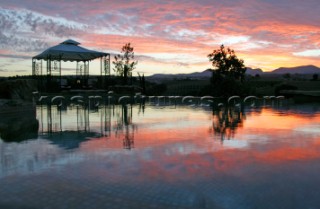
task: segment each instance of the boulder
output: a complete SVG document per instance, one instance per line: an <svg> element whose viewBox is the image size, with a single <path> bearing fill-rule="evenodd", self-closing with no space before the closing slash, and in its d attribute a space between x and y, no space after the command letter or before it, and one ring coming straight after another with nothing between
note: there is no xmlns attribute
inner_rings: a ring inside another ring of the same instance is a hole
<svg viewBox="0 0 320 209"><path fill-rule="evenodd" d="M35 80L29 79L18 79L16 80L8 80L0 82L0 99L7 99L20 100L32 102L33 96L32 92L37 91L37 83Z"/></svg>
<svg viewBox="0 0 320 209"><path fill-rule="evenodd" d="M11 113L7 107L8 112L0 112L0 139L4 140L5 141L15 141L15 142L34 138L38 138L37 137L39 126L39 122L36 118L36 115L34 109L29 107L29 108L24 105L21 109L21 111L12 111Z"/></svg>
<svg viewBox="0 0 320 209"><path fill-rule="evenodd" d="M36 108L33 102L33 92L37 90L37 84L35 80L7 80L0 82L0 139L7 141L19 141L31 138L36 138L39 125L38 121L36 118Z"/></svg>

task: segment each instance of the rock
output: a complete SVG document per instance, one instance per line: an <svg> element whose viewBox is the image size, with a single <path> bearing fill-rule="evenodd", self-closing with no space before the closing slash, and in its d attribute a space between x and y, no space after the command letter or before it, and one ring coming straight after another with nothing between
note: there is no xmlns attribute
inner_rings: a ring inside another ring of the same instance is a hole
<svg viewBox="0 0 320 209"><path fill-rule="evenodd" d="M0 138L6 141L19 141L31 138L36 138L39 125L38 121L36 118L36 108L32 101L33 101L33 92L37 90L36 80L26 80L7 80L0 82Z"/></svg>
<svg viewBox="0 0 320 209"><path fill-rule="evenodd" d="M30 103L16 103L15 106L8 105L4 105L0 106L0 138L5 141L20 141L31 138L37 138L37 134L39 126L39 122L36 118L36 110L34 104ZM17 100L6 100L10 102L14 102Z"/></svg>
<svg viewBox="0 0 320 209"><path fill-rule="evenodd" d="M8 80L0 82L0 98L5 99L22 100L31 102L33 98L33 96L32 92L37 91L37 84L35 80L27 79L20 79L16 80Z"/></svg>

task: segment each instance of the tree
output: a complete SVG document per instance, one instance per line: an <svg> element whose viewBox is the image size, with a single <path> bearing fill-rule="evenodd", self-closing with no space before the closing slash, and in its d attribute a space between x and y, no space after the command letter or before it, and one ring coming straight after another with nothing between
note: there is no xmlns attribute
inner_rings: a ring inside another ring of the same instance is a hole
<svg viewBox="0 0 320 209"><path fill-rule="evenodd" d="M238 58L233 50L229 48L225 48L223 44L220 47L209 54L207 56L213 67L212 71L212 75L210 81L210 85L203 89L214 96L219 96L227 98L227 97L235 95L244 96L248 95L252 92L252 88L248 85L243 82L245 77L246 68L243 60Z"/></svg>
<svg viewBox="0 0 320 209"><path fill-rule="evenodd" d="M134 49L131 45L130 43L127 43L122 47L121 54L119 54L114 57L115 61L113 61L114 66L113 70L120 76L124 79L123 80L124 84L127 84L128 76L132 75L132 72L135 68L138 62L133 60L134 58Z"/></svg>
<svg viewBox="0 0 320 209"><path fill-rule="evenodd" d="M212 66L216 69L213 70L220 76L222 75L226 77L230 77L241 81L241 83L244 79L244 77L246 70L246 68L243 60L238 58L233 50L229 48L225 48L222 44L219 49L215 50L213 50L213 52L208 55L209 61L212 62Z"/></svg>

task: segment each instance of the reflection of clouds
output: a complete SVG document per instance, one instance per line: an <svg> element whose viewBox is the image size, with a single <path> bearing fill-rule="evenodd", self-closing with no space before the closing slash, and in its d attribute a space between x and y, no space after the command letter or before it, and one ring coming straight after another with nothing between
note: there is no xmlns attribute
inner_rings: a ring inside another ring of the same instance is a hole
<svg viewBox="0 0 320 209"><path fill-rule="evenodd" d="M309 134L320 134L320 122L319 124L303 125L305 126L298 127L292 130L306 132Z"/></svg>
<svg viewBox="0 0 320 209"><path fill-rule="evenodd" d="M235 148L240 149L247 148L249 146L249 142L244 140L236 140L232 139L234 140L227 140L223 142L223 145L229 148Z"/></svg>
<svg viewBox="0 0 320 209"><path fill-rule="evenodd" d="M50 144L47 140L38 139L36 140L30 140L25 143L5 143L0 140L0 178L11 175L24 175L36 173L40 172L45 171L52 168L69 164L73 164L83 160L85 153L79 153L75 154L71 152L65 152L57 147Z"/></svg>
<svg viewBox="0 0 320 209"><path fill-rule="evenodd" d="M239 129L234 126L237 131L235 137L222 143L218 140L213 140L212 133L208 133L208 126L211 122L207 117L212 113L199 111L193 112L192 108L179 110L174 117L183 118L188 125L200 121L208 121L196 126L180 126L177 121L175 127L171 120L173 116L167 118L167 114L172 115L172 110L162 109L163 114L153 114L159 109L147 109L144 114L138 114L138 107L133 107L132 116L129 110L122 112L120 107L119 119L116 114L110 119L111 124L120 123L117 135L115 129L107 136L94 134L77 145L77 148L68 151L43 138L36 140L27 141L21 144L0 142L1 155L1 175L5 176L14 173L28 173L46 170L58 165L65 166L79 162L88 163L101 158L103 163L108 163L125 170L129 167L136 171L135 166L143 169L144 175L157 176L156 172L164 172L169 179L171 174L182 175L186 178L192 178L192 175L184 172L191 169L195 172L204 171L208 169L217 170L227 170L255 162L268 163L284 163L290 160L307 160L319 157L320 143L319 127L320 121L319 115L315 116L313 120L308 120L308 116L303 114L296 114L291 117L295 118L290 123L296 122L298 129L279 129L275 127L271 128L259 123L254 123L247 126L247 121L265 121L260 118L269 118L273 115L272 119L277 120L286 116L276 114L276 111L263 111L257 114L253 113L246 116L243 128ZM76 109L64 111L65 120L62 129L76 130L62 140L74 139L77 134L76 117ZM100 131L101 112L90 113L90 131ZM158 126L149 122L158 119L164 124L171 123L171 130L168 130L168 126ZM123 146L127 148L132 146L125 143L134 138L134 148L129 152L122 150ZM132 122L139 127L139 131L134 129ZM230 123L232 114L229 109L228 114ZM304 126L298 126L303 118ZM151 164L154 170L149 172ZM144 125L140 127L140 121ZM193 116L188 115L191 111ZM223 114L219 112L222 119ZM143 121L144 116L147 120ZM95 140L86 140L90 138Z"/></svg>
<svg viewBox="0 0 320 209"><path fill-rule="evenodd" d="M250 117L246 118L245 126L246 128L265 129L269 128L270 129L287 129L291 130L304 125L309 124L319 124L319 118L320 114L313 109L318 107L311 105L301 106L301 110L299 110L299 107L294 106L287 109L282 109L262 108L260 113L255 112L251 112Z"/></svg>
<svg viewBox="0 0 320 209"><path fill-rule="evenodd" d="M212 113L208 111L204 113L193 109L172 111L165 108L161 109L162 114L154 114L160 110L147 109L143 114L138 114L138 107L133 107L132 118L129 109L118 115L112 115L111 124L122 123L120 138L116 136L114 130L108 135L81 143L81 147L71 150L65 150L42 138L16 143L5 143L0 140L0 179L5 187L3 194L10 195L23 194L18 199L28 197L35 198L24 191L41 193L46 190L47 196L70 204L70 200L65 198L65 194L76 198L74 203L78 204L77 197L84 198L84 193L92 201L99 204L106 200L106 195L120 207L122 203L127 207L138 202L165 207L196 208L215 208L216 201L223 208L259 208L263 206L267 208L293 208L298 207L316 208L319 203L319 194L316 192L319 186L320 133L311 129L319 130L320 114L316 115L310 121L308 115L295 113L288 119L295 129L264 126L258 122L267 119L277 120L288 117L273 110L247 114L242 128L238 128L234 139L222 141L213 139L212 133L208 133L208 126L212 125L209 119ZM139 129L135 134L135 150L123 150L122 137L130 123L135 123ZM163 124L172 122L173 112L175 117L191 122L208 121L204 124L190 127L172 125L171 131L165 126L151 128L156 124L147 122L159 120ZM99 130L100 126L100 110L90 115L90 130ZM65 127L74 128L76 116L71 112L65 112L69 120L64 122ZM249 120L257 122L247 126ZM302 194L309 194L308 199ZM18 175L26 175L21 179ZM38 199L35 205L39 205Z"/></svg>

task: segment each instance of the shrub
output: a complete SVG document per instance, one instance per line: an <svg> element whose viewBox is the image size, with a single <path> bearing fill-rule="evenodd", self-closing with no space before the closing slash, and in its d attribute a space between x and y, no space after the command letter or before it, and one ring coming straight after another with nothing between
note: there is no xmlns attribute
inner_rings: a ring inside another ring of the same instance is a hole
<svg viewBox="0 0 320 209"><path fill-rule="evenodd" d="M296 86L288 84L282 84L278 86L275 88L275 94L276 96L280 95L280 91L285 90L297 90L298 88Z"/></svg>

